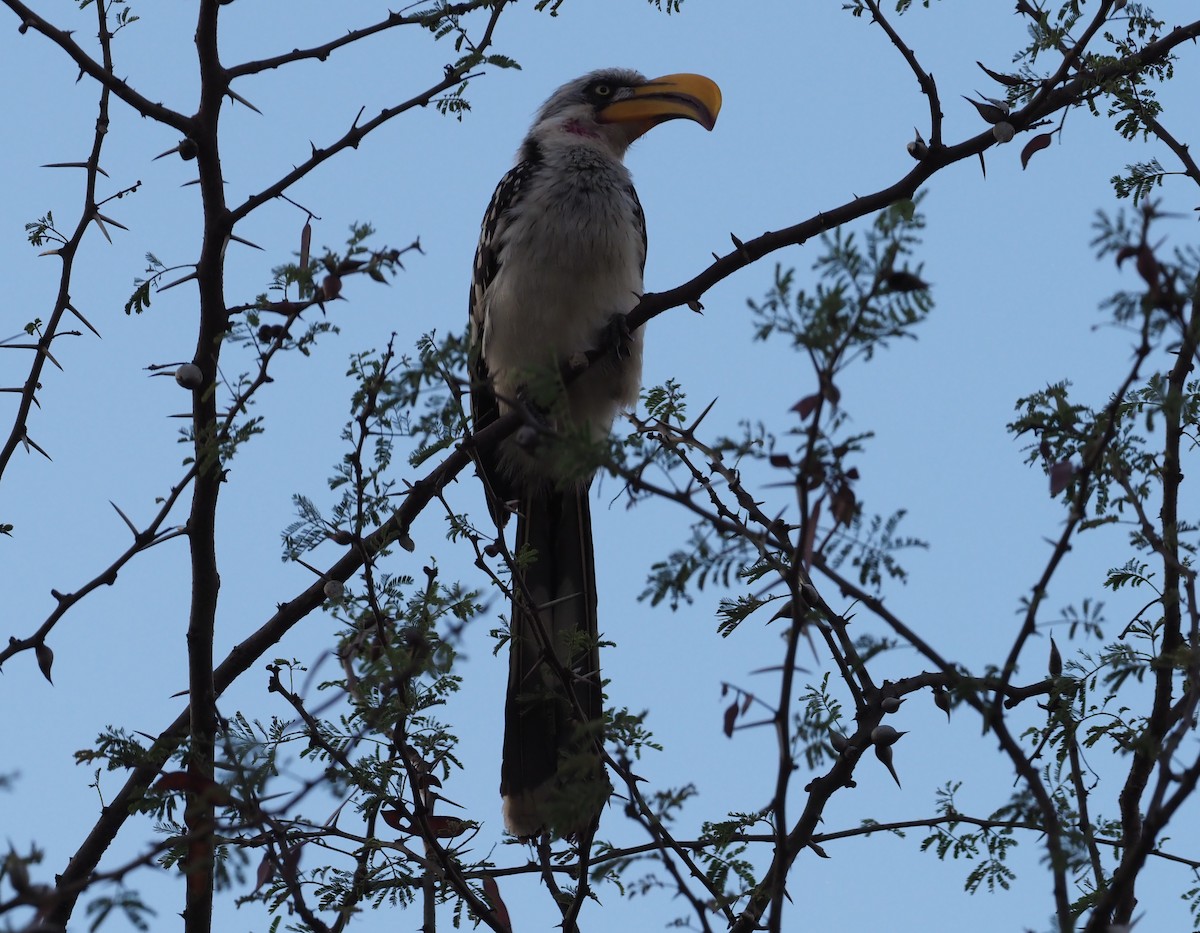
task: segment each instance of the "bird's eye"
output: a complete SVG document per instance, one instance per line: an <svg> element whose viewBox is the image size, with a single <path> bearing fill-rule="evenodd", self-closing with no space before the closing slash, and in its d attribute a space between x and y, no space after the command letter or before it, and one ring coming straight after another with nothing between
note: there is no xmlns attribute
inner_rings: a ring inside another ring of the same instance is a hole
<svg viewBox="0 0 1200 933"><path fill-rule="evenodd" d="M607 98L613 95L613 88L611 85L604 83L600 83L593 86L592 91L593 95L597 98Z"/></svg>

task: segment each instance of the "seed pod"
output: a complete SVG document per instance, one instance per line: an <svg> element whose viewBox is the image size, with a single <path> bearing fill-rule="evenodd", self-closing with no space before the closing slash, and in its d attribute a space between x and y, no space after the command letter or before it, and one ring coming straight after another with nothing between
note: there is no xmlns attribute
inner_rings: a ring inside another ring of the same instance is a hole
<svg viewBox="0 0 1200 933"><path fill-rule="evenodd" d="M203 374L200 368L193 363L188 363L179 367L175 373L175 378L178 384L186 389L193 390L200 388L203 383Z"/></svg>
<svg viewBox="0 0 1200 933"><path fill-rule="evenodd" d="M899 731L888 725L881 725L874 728L871 733L871 741L878 747L887 747L896 743L906 732Z"/></svg>
<svg viewBox="0 0 1200 933"><path fill-rule="evenodd" d="M915 138L907 144L907 150L910 156L918 161L924 159L928 154L928 146L918 129L914 128Z"/></svg>

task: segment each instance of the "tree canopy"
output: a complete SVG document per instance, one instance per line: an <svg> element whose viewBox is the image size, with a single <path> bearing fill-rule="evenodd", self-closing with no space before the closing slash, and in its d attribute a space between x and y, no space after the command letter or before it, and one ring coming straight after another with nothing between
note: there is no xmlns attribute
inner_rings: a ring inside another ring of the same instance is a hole
<svg viewBox="0 0 1200 933"><path fill-rule="evenodd" d="M1021 0L1001 12L911 0L707 9L679 0L615 0L594 11L578 0L431 0L394 11L367 1L301 17L289 6L201 0L182 10L108 0L63 5L0 0L9 16L10 201L3 241L11 290L3 367L0 521L9 637L0 650L8 717L0 799L9 849L0 868L2 929L155 928L176 912L190 933L242 923L271 929L611 927L780 930L822 915L884 924L901 911L932 918L962 890L975 928L1108 931L1200 925L1195 840L1200 633L1193 555L1200 526L1187 482L1200 411L1193 370L1200 334L1195 82L1200 24L1189 4ZM524 425L519 412L472 433L466 406L466 289L480 214L538 102L558 83L601 62L623 36L640 56L715 74L726 91L721 126L702 142L657 129L631 156L651 230L647 287L627 323L647 327L650 363L641 403L601 450L580 441L579 456L599 465L597 542L607 694L605 760L615 792L593 839L505 839L495 791L507 605L517 551L485 507L474 461Z"/></svg>

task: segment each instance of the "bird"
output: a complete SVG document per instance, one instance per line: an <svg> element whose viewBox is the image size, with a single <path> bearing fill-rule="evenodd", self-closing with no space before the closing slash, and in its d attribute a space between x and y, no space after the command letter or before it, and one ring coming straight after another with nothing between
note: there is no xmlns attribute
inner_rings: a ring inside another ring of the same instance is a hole
<svg viewBox="0 0 1200 933"><path fill-rule="evenodd" d="M631 69L609 68L591 72L560 87L544 102L519 148L514 166L500 179L484 216L473 268L468 353L472 424L476 434L507 412L520 411L524 424L477 464L500 535L510 514L517 515L509 624L509 675L505 707L500 789L506 829L525 839L546 832L575 837L594 824L611 792L602 761L603 707L594 559L588 491L617 412L636 403L640 389L643 335L622 324L642 295L647 243L645 217L623 158L631 144L656 125L674 119L693 120L711 131L721 106L721 91L712 79L689 73L649 79ZM586 367L587 351L608 350Z"/></svg>

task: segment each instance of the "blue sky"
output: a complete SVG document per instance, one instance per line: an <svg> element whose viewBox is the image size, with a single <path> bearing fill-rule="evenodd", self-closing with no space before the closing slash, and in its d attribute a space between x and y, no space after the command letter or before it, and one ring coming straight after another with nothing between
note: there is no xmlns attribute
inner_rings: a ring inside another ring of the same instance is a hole
<svg viewBox="0 0 1200 933"><path fill-rule="evenodd" d="M314 244L339 245L350 222L370 220L384 243L400 246L419 236L425 249L388 288L353 281L335 314L342 335L324 340L313 357L284 359L258 408L268 432L235 460L219 518L222 581L218 657L312 579L278 559L293 492L323 497L348 409L347 357L358 351L461 327L479 219L539 103L560 83L594 67L623 64L651 74L698 71L720 83L726 103L713 134L680 120L650 132L628 155L651 232L646 287L659 291L690 279L731 242L794 223L895 182L912 166L904 147L928 114L912 74L878 28L829 2L687 3L670 17L641 0L569 0L553 18L520 3L502 17L494 47L523 65L471 82L472 111L460 121L422 110L395 120L289 192L315 213ZM1154 150L1120 141L1105 121L1074 112L1059 143L1021 169L1018 143L988 152L986 180L976 161L953 166L928 185L923 263L938 305L918 336L849 373L840 388L854 428L877 433L861 463L860 496L873 513L908 508L907 530L932 546L907 558L910 583L886 589L887 604L947 656L976 669L999 660L1016 631L1018 602L1037 578L1063 516L1005 428L1017 397L1064 377L1073 381L1082 400L1102 405L1130 358L1131 337L1105 325L1097 303L1123 280L1088 247L1095 210L1115 208L1108 177ZM131 229L87 241L72 296L104 336L62 339L54 349L66 372L48 371L29 434L55 458L17 457L0 487L0 518L17 526L0 544L7 634L28 635L52 608L50 588L69 592L96 574L129 540L109 500L142 522L182 472L176 413L189 407L185 392L144 367L191 358L195 295L185 286L162 294L140 318L121 313L149 250L169 265L195 257L198 208L189 164L155 157L179 139L115 102L105 164L113 189L143 183L108 212ZM71 612L53 635L55 686L45 683L27 654L5 666L0 747L10 750L0 771L20 773L14 791L0 795L0 827L19 850L36 840L47 872L59 871L98 812L91 772L70 762L108 722L156 734L178 713L189 584L183 539L153 550ZM675 614L637 601L645 566L677 544L687 519L666 508L606 508L617 486L602 483L595 516L604 628L619 644L603 658L612 698L652 713L650 725L668 748L639 769L653 784L697 783L703 816L764 806L772 777L752 764L770 760L767 731L721 735L721 680L773 691L759 670L777 659L777 634L754 620L725 641L715 634L715 591ZM83 174L36 166L83 158L94 121L95 89L41 36L19 36L10 13L0 20L0 55L14 88L0 107L10 131L0 153L0 246L8 286L0 340L49 310L60 264L29 249L22 225L48 210L73 225ZM343 132L361 106L368 116L435 82L452 50L414 31L387 33L329 60L253 77L237 87L264 115L233 105L224 116L225 171L231 201L244 197ZM948 929L968 917L976 933L1047 927L1051 902L1035 839L1027 839L1013 892L964 898L966 866L917 855L917 836L831 846L829 862L802 855L791 885L797 927L858 929L886 917L912 917L911 929ZM816 243L775 255L713 288L701 317L679 308L653 321L648 334L645 383L679 378L698 407L718 397L710 424L731 432L747 416L785 432L791 403L814 389L805 364L779 345L754 344L746 301L768 288L775 260L809 275ZM949 725L924 696L907 704L896 725L911 732L895 751L904 789L864 760L857 789L836 797L824 829L931 814L935 787L956 778L979 815L1003 801L1010 774L965 713ZM1002 71L1025 38L1010 4L945 4L898 19L900 29L941 88L949 142L973 136L984 128L963 94L996 92L975 61ZM447 718L461 717L464 770L447 793L489 824L476 849L497 841L499 714L505 671L481 626L467 635L464 688ZM196 91L191 4L147 5L116 43L117 71L150 98L189 112ZM223 7L222 49L226 63L309 45L385 15L381 3L238 3ZM232 299L250 300L296 249L304 214L273 202L238 229L266 252L231 247L226 274ZM1125 559L1121 534L1080 541L1049 596L1055 608L1097 594L1105 569ZM653 899L625 904L610 890L586 924L656 929L683 909ZM1195 61L1184 61L1167 93L1165 123L1183 140L1200 138ZM437 558L446 576L471 571L443 542L442 520L430 511L414 529L415 554L395 557L397 573ZM1145 897L1149 930L1183 929L1182 870L1162 868L1160 895ZM221 700L222 712L282 716L257 672ZM330 645L331 623L314 614L277 652L315 662ZM552 928L529 881L502 886L518 930ZM92 11L44 1L34 7L85 39L94 31ZM180 887L140 875L165 925L179 908ZM902 651L879 661L877 678L918 672L916 656ZM256 906L226 916L224 930L265 930L268 922ZM0 356L6 386L23 379L24 353ZM465 478L452 491L463 508L480 508L478 490ZM1193 2L1157 3L1165 20L1193 18ZM365 928L417 928L416 915L373 919ZM1177 243L1195 235L1190 215L1162 228ZM1023 680L1042 676L1041 646L1025 660ZM1167 188L1168 205L1187 212L1195 195ZM1113 629L1136 607L1108 598ZM521 862L519 849L496 849L502 864ZM115 793L120 776L101 775L101 794Z"/></svg>

